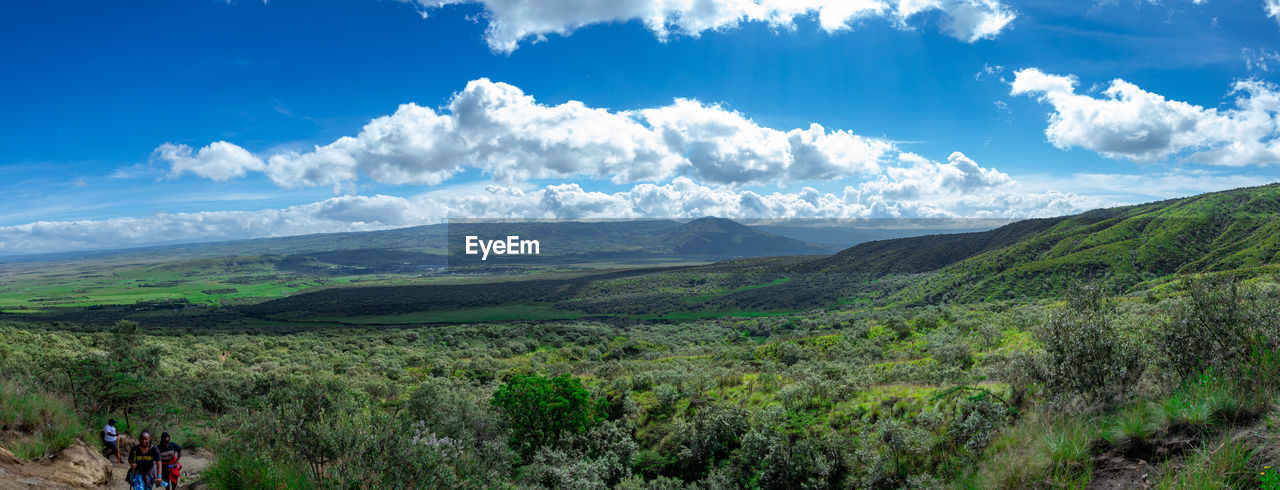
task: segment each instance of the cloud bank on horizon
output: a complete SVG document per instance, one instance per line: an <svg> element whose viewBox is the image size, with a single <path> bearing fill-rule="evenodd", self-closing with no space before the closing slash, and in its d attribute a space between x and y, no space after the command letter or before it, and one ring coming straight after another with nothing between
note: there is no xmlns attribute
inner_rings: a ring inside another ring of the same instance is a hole
<svg viewBox="0 0 1280 490"><path fill-rule="evenodd" d="M846 187L838 194L804 187L795 192L760 193L723 186L707 186L682 176L664 184L642 183L618 192L587 191L575 182L530 189L492 184L470 191L443 189L409 197L343 195L308 204L279 209L160 214L148 217L69 221L47 221L0 227L0 250L14 252L91 249L171 242L208 241L346 231L365 231L437 223L452 217L479 218L694 218L713 215L746 218L1017 217L1061 215L1112 203L1105 200L1055 191L1021 192L1007 174L981 166L957 151L942 163L904 152L875 179Z"/></svg>

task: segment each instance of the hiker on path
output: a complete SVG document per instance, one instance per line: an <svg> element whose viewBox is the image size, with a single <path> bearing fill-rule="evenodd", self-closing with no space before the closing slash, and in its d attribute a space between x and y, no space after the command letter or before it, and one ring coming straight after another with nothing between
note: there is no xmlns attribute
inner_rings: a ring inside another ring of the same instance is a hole
<svg viewBox="0 0 1280 490"><path fill-rule="evenodd" d="M128 477L132 485L134 478L141 478L144 488L152 488L156 479L156 472L160 458L158 449L151 442L151 434L147 430L140 434L138 444L129 450L130 471Z"/></svg>
<svg viewBox="0 0 1280 490"><path fill-rule="evenodd" d="M118 432L115 427L116 421L113 419L109 419L103 430L103 440L109 455L113 453L118 463L123 463L118 446Z"/></svg>
<svg viewBox="0 0 1280 490"><path fill-rule="evenodd" d="M181 457L182 447L175 443L171 442L170 434L167 432L162 432L159 444L157 448L159 452L160 472L161 481L169 483L169 488L176 490L181 467L179 461Z"/></svg>

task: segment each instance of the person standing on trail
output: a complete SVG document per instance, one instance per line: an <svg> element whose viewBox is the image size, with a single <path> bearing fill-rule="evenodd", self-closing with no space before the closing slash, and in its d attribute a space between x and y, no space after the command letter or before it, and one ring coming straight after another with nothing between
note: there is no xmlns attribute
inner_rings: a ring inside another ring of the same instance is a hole
<svg viewBox="0 0 1280 490"><path fill-rule="evenodd" d="M103 430L103 440L109 455L113 453L118 463L123 463L118 446L118 432L115 427L116 421L113 419L109 419Z"/></svg>
<svg viewBox="0 0 1280 490"><path fill-rule="evenodd" d="M169 483L169 489L176 489L179 477L181 466L179 462L181 457L182 447L175 443L171 442L170 434L167 432L162 432L160 442L158 446L160 466L160 473L161 481Z"/></svg>
<svg viewBox="0 0 1280 490"><path fill-rule="evenodd" d="M140 478L144 488L151 488L154 484L156 477L155 471L159 461L159 450L151 443L151 435L147 430L139 434L139 442L129 451L130 472L129 477L131 485L134 479Z"/></svg>

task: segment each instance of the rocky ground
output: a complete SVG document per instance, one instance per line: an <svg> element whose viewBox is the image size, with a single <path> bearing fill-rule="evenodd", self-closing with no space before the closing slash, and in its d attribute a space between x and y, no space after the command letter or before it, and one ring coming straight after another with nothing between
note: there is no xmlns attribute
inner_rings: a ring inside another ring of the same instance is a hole
<svg viewBox="0 0 1280 490"><path fill-rule="evenodd" d="M129 466L103 457L98 449L79 441L52 457L30 462L21 461L6 449L0 447L0 490L17 489L49 489L82 488L129 489L124 479ZM180 488L201 488L199 475L211 465L213 456L202 448L184 452L181 462L183 466Z"/></svg>

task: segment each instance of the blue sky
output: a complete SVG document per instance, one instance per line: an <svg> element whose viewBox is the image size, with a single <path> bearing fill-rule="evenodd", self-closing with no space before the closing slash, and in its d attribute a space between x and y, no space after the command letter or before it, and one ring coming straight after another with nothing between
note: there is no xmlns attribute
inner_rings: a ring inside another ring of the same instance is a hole
<svg viewBox="0 0 1280 490"><path fill-rule="evenodd" d="M986 0L747 2L709 1L703 10L661 10L653 0L621 0L602 10L596 2L324 0L168 0L124 2L9 2L0 8L5 69L0 89L0 254L409 226L458 216L661 217L946 216L1039 216L1271 182L1277 178L1280 42L1277 0L1191 0L1085 2ZM867 8L854 14L836 8L856 4ZM365 125L386 116L376 132Z"/></svg>

